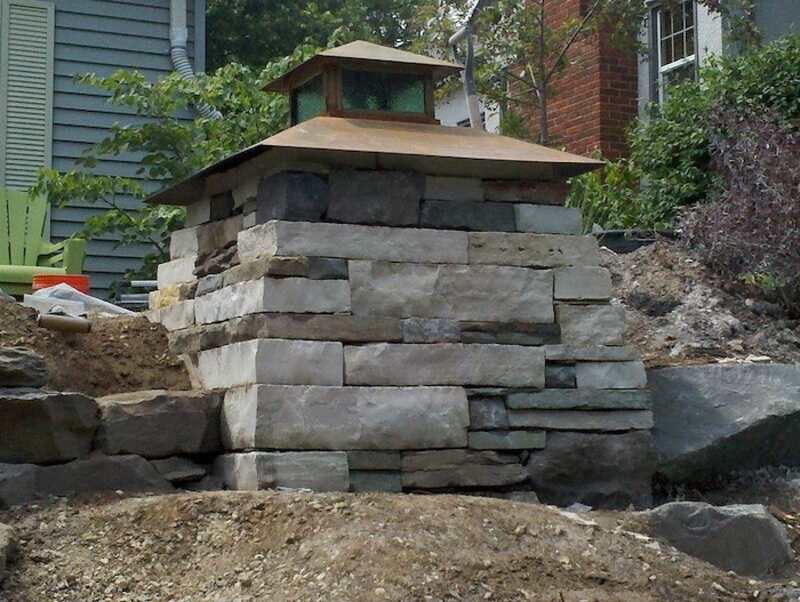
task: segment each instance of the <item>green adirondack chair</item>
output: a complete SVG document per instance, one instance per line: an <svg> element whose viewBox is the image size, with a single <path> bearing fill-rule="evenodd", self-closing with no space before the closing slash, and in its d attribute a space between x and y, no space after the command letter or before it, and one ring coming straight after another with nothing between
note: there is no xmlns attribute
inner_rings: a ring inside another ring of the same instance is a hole
<svg viewBox="0 0 800 602"><path fill-rule="evenodd" d="M66 274L80 274L83 268L86 246L86 240L70 239L58 244L52 244L44 238L48 204L45 198L31 199L26 191L14 191L0 188L0 289L11 295L19 296L30 292L34 275L45 274L59 275Z"/></svg>

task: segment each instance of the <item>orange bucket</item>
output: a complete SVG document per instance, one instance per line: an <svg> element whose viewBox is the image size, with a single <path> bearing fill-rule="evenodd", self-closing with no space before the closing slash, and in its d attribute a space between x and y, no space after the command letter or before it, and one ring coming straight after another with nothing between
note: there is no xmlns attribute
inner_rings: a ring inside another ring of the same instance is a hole
<svg viewBox="0 0 800 602"><path fill-rule="evenodd" d="M32 289L34 292L42 289L51 287L62 283L67 284L79 291L85 294L90 294L90 280L89 276L83 275L51 275L34 275L32 282Z"/></svg>

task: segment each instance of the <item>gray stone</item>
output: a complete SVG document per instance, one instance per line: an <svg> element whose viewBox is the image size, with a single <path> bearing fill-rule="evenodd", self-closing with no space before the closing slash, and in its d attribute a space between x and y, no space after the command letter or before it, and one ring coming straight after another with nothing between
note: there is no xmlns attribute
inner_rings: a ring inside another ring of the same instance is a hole
<svg viewBox="0 0 800 602"><path fill-rule="evenodd" d="M493 343L511 345L523 345L540 346L550 344L556 344L560 342L560 328L557 324L549 323L502 322L480 322L470 321L461 323L461 340L465 343Z"/></svg>
<svg viewBox="0 0 800 602"><path fill-rule="evenodd" d="M161 458L185 454L215 453L221 450L219 423L222 400L220 394L206 391L173 391L155 390L112 395L96 400L102 416L93 446L108 455L132 454L150 458Z"/></svg>
<svg viewBox="0 0 800 602"><path fill-rule="evenodd" d="M632 361L639 360L640 357L636 349L630 346L614 346L592 345L585 346L565 345L545 345L544 349L547 361L564 362L601 362L624 361Z"/></svg>
<svg viewBox="0 0 800 602"><path fill-rule="evenodd" d="M81 394L73 393L58 393L33 389L0 389L0 463L45 463L64 462L88 455L98 422L98 411L94 400Z"/></svg>
<svg viewBox="0 0 800 602"><path fill-rule="evenodd" d="M655 468L656 460L650 433L646 431L635 431L621 435L559 432L548 432L546 449L532 454L526 466L534 489L543 502L564 507L576 502L586 504L596 508L612 508L623 509L632 504L636 507L647 507L652 503L651 481Z"/></svg>
<svg viewBox="0 0 800 602"><path fill-rule="evenodd" d="M515 204L514 208L517 230L521 232L548 234L559 234L578 235L582 233L583 227L581 209L543 205Z"/></svg>
<svg viewBox="0 0 800 602"><path fill-rule="evenodd" d="M266 256L242 263L228 270L223 273L223 286L226 287L243 282L258 280L271 276L282 277L307 277L309 272L309 259L304 257L276 257Z"/></svg>
<svg viewBox="0 0 800 602"><path fill-rule="evenodd" d="M412 226L419 224L419 205L424 192L424 175L408 172L360 170L336 170L330 174L330 204L327 216L328 220L350 223L392 226Z"/></svg>
<svg viewBox="0 0 800 602"><path fill-rule="evenodd" d="M410 318L402 320L401 325L403 342L408 343L425 343L458 342L461 340L461 330L458 322L453 320L439 319Z"/></svg>
<svg viewBox="0 0 800 602"><path fill-rule="evenodd" d="M499 454L493 451L479 451L454 449L450 450L414 452L404 454L402 462L402 479L404 489L440 489L470 487L499 487L517 485L528 480L525 468L519 464L519 458L512 454Z"/></svg>
<svg viewBox="0 0 800 602"><path fill-rule="evenodd" d="M261 490L281 488L296 489L309 489L322 492L329 491L348 491L350 487L346 452L289 452L285 453L267 452L252 452L240 454L228 454L217 457L214 466L214 474L222 479L225 487L234 490Z"/></svg>
<svg viewBox="0 0 800 602"><path fill-rule="evenodd" d="M377 315L397 317L444 318L464 320L508 322L516 321L537 322L554 322L552 299L552 272L497 266L431 265L360 261L351 261L350 266L353 314L358 315Z"/></svg>
<svg viewBox="0 0 800 602"><path fill-rule="evenodd" d="M31 464L0 464L0 509L17 506L35 498L37 475L41 467Z"/></svg>
<svg viewBox="0 0 800 602"><path fill-rule="evenodd" d="M409 388L270 386L256 386L230 390L226 395L222 420L224 446L229 450L260 449L331 450L429 449L466 446L469 422L467 399L462 388Z"/></svg>
<svg viewBox="0 0 800 602"><path fill-rule="evenodd" d="M312 280L304 278L265 278L260 280L239 283L199 298L195 300L195 318L198 324L205 324L227 320L249 314L270 312L293 313L332 313L350 311L350 287L346 281L330 280Z"/></svg>
<svg viewBox="0 0 800 602"><path fill-rule="evenodd" d="M684 553L697 557L725 570L748 576L765 577L792 562L793 554L786 528L769 513L766 507L759 505L736 505L717 507L698 502L673 502L643 513L652 533Z"/></svg>
<svg viewBox="0 0 800 602"><path fill-rule="evenodd" d="M569 190L569 185L565 182L530 181L508 180L492 180L484 182L486 200L513 202L521 202L556 205L562 205L566 200Z"/></svg>
<svg viewBox="0 0 800 602"><path fill-rule="evenodd" d="M509 427L508 416L504 399L501 397L475 397L469 399L470 419L470 430L507 430Z"/></svg>
<svg viewBox="0 0 800 602"><path fill-rule="evenodd" d="M516 431L477 431L469 433L469 448L479 450L526 450L541 449L545 448L546 435L544 431L530 431L518 430Z"/></svg>
<svg viewBox="0 0 800 602"><path fill-rule="evenodd" d="M244 261L263 255L280 256L329 257L335 258L380 260L402 262L453 263L467 264L467 232L444 232L439 230L408 228L391 228L341 224L274 221L244 231L239 234L239 256Z"/></svg>
<svg viewBox="0 0 800 602"><path fill-rule="evenodd" d="M574 365L560 364L555 364L547 363L545 370L545 386L549 389L571 389L576 387L576 369Z"/></svg>
<svg viewBox="0 0 800 602"><path fill-rule="evenodd" d="M241 214L227 219L172 232L170 239L170 259L176 259L201 255L207 255L236 241L239 233L243 227Z"/></svg>
<svg viewBox="0 0 800 602"><path fill-rule="evenodd" d="M40 387L46 384L49 376L47 366L44 359L40 355L29 349L21 347L1 347L0 352L0 388L9 387Z"/></svg>
<svg viewBox="0 0 800 602"><path fill-rule="evenodd" d="M224 278L223 274L213 274L199 279L195 293L197 297L216 291L222 288L224 284Z"/></svg>
<svg viewBox="0 0 800 602"><path fill-rule="evenodd" d="M186 458L173 457L171 458L150 461L152 465L163 478L174 485L182 484L199 481L206 476L207 470L202 466Z"/></svg>
<svg viewBox="0 0 800 602"><path fill-rule="evenodd" d="M227 219L227 218L231 217L235 206L235 202L233 196L232 191L228 191L211 196L209 212L210 221L214 222Z"/></svg>
<svg viewBox="0 0 800 602"><path fill-rule="evenodd" d="M196 279L194 274L195 264L197 256L192 256L184 257L160 264L157 270L157 281L159 290L168 288L173 285L192 282Z"/></svg>
<svg viewBox="0 0 800 602"><path fill-rule="evenodd" d="M13 528L7 525L0 523L0 584L4 579L6 574L7 566L16 560L18 553L17 537Z"/></svg>
<svg viewBox="0 0 800 602"><path fill-rule="evenodd" d="M255 384L343 386L343 348L341 343L297 340L271 339L257 339L224 346L220 348L203 351L198 354L198 369L204 389L227 388Z"/></svg>
<svg viewBox="0 0 800 602"><path fill-rule="evenodd" d="M197 226L209 222L211 219L211 199L207 196L186 206L186 214L185 225L187 228Z"/></svg>
<svg viewBox="0 0 800 602"><path fill-rule="evenodd" d="M570 389L568 390L548 390L510 394L507 399L508 408L516 410L528 409L533 410L648 410L652 409L649 392L644 390L610 390Z"/></svg>
<svg viewBox="0 0 800 602"><path fill-rule="evenodd" d="M308 259L309 263L308 273L307 277L314 280L347 280L349 276L348 263L345 259L313 257Z"/></svg>
<svg viewBox="0 0 800 602"><path fill-rule="evenodd" d="M398 342L402 341L400 321L396 319L375 317L356 317L348 315L304 314L253 314L220 323L205 325L182 331L170 333L170 348L177 354L192 353L258 338L270 338L335 341L356 343L369 342Z"/></svg>
<svg viewBox="0 0 800 602"><path fill-rule="evenodd" d="M628 389L645 388L647 384L647 377L644 365L640 360L631 362L599 362L587 363L581 362L576 365L576 378L578 388L603 389Z"/></svg>
<svg viewBox="0 0 800 602"><path fill-rule="evenodd" d="M554 299L559 300L591 301L609 300L612 296L612 286L610 273L607 269L598 267L574 267L555 270L555 278Z"/></svg>
<svg viewBox="0 0 800 602"><path fill-rule="evenodd" d="M653 415L651 411L643 410L588 411L568 410L509 410L509 423L512 428L538 428L552 430L617 432L632 430L650 430L653 426Z"/></svg>
<svg viewBox="0 0 800 602"><path fill-rule="evenodd" d="M654 435L660 462L658 470L670 480L681 482L702 482L736 470L750 470L766 466L800 466L800 378L800 368L796 365L764 364L719 364L703 366L692 366L650 370L648 374L652 391L656 424Z"/></svg>
<svg viewBox="0 0 800 602"><path fill-rule="evenodd" d="M402 492L402 479L400 471L354 471L351 467L350 476L351 491L356 492L379 492L398 493Z"/></svg>
<svg viewBox="0 0 800 602"><path fill-rule="evenodd" d="M484 200L484 189L483 182L480 178L457 177L425 176L425 185L424 198L428 200L457 201L480 201Z"/></svg>
<svg viewBox="0 0 800 602"><path fill-rule="evenodd" d="M415 345L376 344L345 348L345 379L348 385L380 385L393 386L416 385L458 385L528 387L544 388L544 355L543 350L533 347L494 345L445 344Z"/></svg>
<svg viewBox="0 0 800 602"><path fill-rule="evenodd" d="M556 319L561 328L562 342L567 345L582 346L593 345L623 345L625 326L625 309L620 305L579 305L557 304L555 308Z"/></svg>
<svg viewBox="0 0 800 602"><path fill-rule="evenodd" d="M195 299L177 302L161 309L155 310L152 313L156 320L169 331L179 330L191 327L195 324Z"/></svg>
<svg viewBox="0 0 800 602"><path fill-rule="evenodd" d="M347 452L348 460L348 464L352 475L352 471L399 471L401 468L401 456L399 451L381 451L353 450Z"/></svg>
<svg viewBox="0 0 800 602"><path fill-rule="evenodd" d="M515 231L515 225L514 206L506 203L455 201L424 201L421 206L420 225L424 227L468 230L477 231L511 232Z"/></svg>
<svg viewBox="0 0 800 602"><path fill-rule="evenodd" d="M600 264L599 246L595 238L591 236L571 236L519 233L483 232L470 232L469 237L468 263L542 268L576 266L595 266Z"/></svg>
<svg viewBox="0 0 800 602"><path fill-rule="evenodd" d="M502 495L502 499L517 503L537 504L541 503L536 493L531 491L514 491Z"/></svg>
<svg viewBox="0 0 800 602"><path fill-rule="evenodd" d="M63 496L104 491L155 492L165 492L172 491L172 487L155 469L149 462L138 456L133 455L113 456L94 455L88 459L75 461L65 464L38 468L36 476L36 495L41 497L46 496Z"/></svg>
<svg viewBox="0 0 800 602"><path fill-rule="evenodd" d="M328 208L329 202L329 189L328 182L323 178L312 173L290 172L283 172L260 179L256 200L256 224L262 224L275 219L310 222L321 220Z"/></svg>

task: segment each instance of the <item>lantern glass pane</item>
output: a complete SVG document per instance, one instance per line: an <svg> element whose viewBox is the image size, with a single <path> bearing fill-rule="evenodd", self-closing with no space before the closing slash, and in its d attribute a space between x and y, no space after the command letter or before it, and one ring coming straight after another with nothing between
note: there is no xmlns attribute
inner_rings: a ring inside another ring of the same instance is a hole
<svg viewBox="0 0 800 602"><path fill-rule="evenodd" d="M312 118L324 112L325 108L322 79L322 76L317 76L296 89L293 95L293 119L294 123L299 123Z"/></svg>
<svg viewBox="0 0 800 602"><path fill-rule="evenodd" d="M363 111L377 111L411 113L425 113L425 92L424 77L412 74L343 70L342 74L343 96L343 106L344 110Z"/></svg>

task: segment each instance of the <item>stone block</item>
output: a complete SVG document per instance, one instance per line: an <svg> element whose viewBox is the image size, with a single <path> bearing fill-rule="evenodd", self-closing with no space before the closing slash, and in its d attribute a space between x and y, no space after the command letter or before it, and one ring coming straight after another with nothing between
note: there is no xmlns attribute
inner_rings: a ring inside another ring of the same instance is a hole
<svg viewBox="0 0 800 602"><path fill-rule="evenodd" d="M58 393L34 389L13 388L0 390L0 463L38 464L64 462L88 455L93 437L98 424L98 410L94 400L78 393Z"/></svg>
<svg viewBox="0 0 800 602"><path fill-rule="evenodd" d="M198 324L206 324L223 321L249 314L273 312L290 313L332 313L350 311L350 287L346 281L329 280L325 281L317 281L304 278L265 278L260 280L239 283L196 299L195 304L195 317Z"/></svg>
<svg viewBox="0 0 800 602"><path fill-rule="evenodd" d="M594 267L574 267L554 270L555 281L554 298L558 300L593 301L608 300L613 296L610 272L606 268Z"/></svg>
<svg viewBox="0 0 800 602"><path fill-rule="evenodd" d="M173 485L181 485L198 481L206 477L208 471L204 467L186 458L173 457L164 459L151 461L151 464L162 477Z"/></svg>
<svg viewBox="0 0 800 602"><path fill-rule="evenodd" d="M430 176L425 176L425 182L424 199L429 200L456 201L484 201L484 187L483 182L480 178L458 177Z"/></svg>
<svg viewBox="0 0 800 602"><path fill-rule="evenodd" d="M509 430L508 416L504 398L500 397L473 397L469 399L470 419L470 430Z"/></svg>
<svg viewBox="0 0 800 602"><path fill-rule="evenodd" d="M518 430L516 431L477 431L469 433L469 448L479 450L528 450L541 449L545 448L546 435L544 431L530 431Z"/></svg>
<svg viewBox="0 0 800 602"><path fill-rule="evenodd" d="M575 362L579 361L590 362L633 361L640 359L638 352L632 346L615 346L593 345L580 346L572 345L545 345L544 348L547 361L564 362Z"/></svg>
<svg viewBox="0 0 800 602"><path fill-rule="evenodd" d="M562 342L568 345L578 346L597 345L622 345L625 331L625 309L620 305L580 305L556 304L555 309L556 320L561 328Z"/></svg>
<svg viewBox="0 0 800 602"><path fill-rule="evenodd" d="M258 280L268 277L307 277L309 270L309 259L304 257L276 257L266 256L242 263L228 270L223 273L223 286L227 287L242 282Z"/></svg>
<svg viewBox="0 0 800 602"><path fill-rule="evenodd" d="M534 270L512 267L489 266L400 264L387 262L351 261L350 266L350 279L352 291L352 307L354 315L378 315L396 317L441 318L464 320L509 322L514 321L541 322L554 322L552 299L552 273L548 270Z"/></svg>
<svg viewBox="0 0 800 602"><path fill-rule="evenodd" d="M354 471L351 466L350 477L351 490L356 493L363 492L375 492L398 493L402 492L402 479L400 471Z"/></svg>
<svg viewBox="0 0 800 602"><path fill-rule="evenodd" d="M283 172L260 179L256 200L256 224L262 224L275 219L294 221L312 222L321 220L328 209L329 197L329 188L328 183L324 178L312 173L290 172Z"/></svg>
<svg viewBox="0 0 800 602"><path fill-rule="evenodd" d="M439 319L409 318L401 321L402 337L403 342L408 343L424 343L457 342L461 341L461 330L458 322L453 320Z"/></svg>
<svg viewBox="0 0 800 602"><path fill-rule="evenodd" d="M424 449L466 446L466 430L469 425L467 400L463 388L408 388L268 386L255 386L230 390L226 395L222 418L224 446L229 450L256 449L341 450Z"/></svg>
<svg viewBox="0 0 800 602"><path fill-rule="evenodd" d="M173 490L172 486L163 478L149 462L138 456L132 455L112 456L94 455L88 459L78 460L65 464L39 468L36 478L36 495L41 496L65 496L78 493L86 493L108 491L151 492L168 492Z"/></svg>
<svg viewBox="0 0 800 602"><path fill-rule="evenodd" d="M40 387L46 385L49 375L45 359L32 350L22 347L0 347L0 388L11 387Z"/></svg>
<svg viewBox="0 0 800 602"><path fill-rule="evenodd" d="M348 385L383 385L388 386L447 385L529 387L544 388L544 352L538 348L517 346L446 344L427 345L393 344L376 344L345 348L345 380Z"/></svg>
<svg viewBox="0 0 800 602"><path fill-rule="evenodd" d="M157 271L157 281L159 290L168 288L173 285L192 282L196 279L194 274L195 264L198 256L189 256L163 263L158 266Z"/></svg>
<svg viewBox="0 0 800 602"><path fill-rule="evenodd" d="M578 266L595 266L600 264L599 246L595 238L591 236L571 236L521 233L486 232L469 232L468 263L542 268Z"/></svg>
<svg viewBox="0 0 800 602"><path fill-rule="evenodd" d="M156 320L169 331L173 331L188 328L195 324L195 299L183 301L171 305L162 309L156 310Z"/></svg>
<svg viewBox="0 0 800 602"><path fill-rule="evenodd" d="M455 201L424 201L421 206L420 225L424 227L478 231L515 232L515 223L514 206L506 203Z"/></svg>
<svg viewBox="0 0 800 602"><path fill-rule="evenodd" d="M352 475L352 471L399 471L401 468L401 455L399 451L380 451L358 450L347 451L348 459L348 464Z"/></svg>
<svg viewBox="0 0 800 602"><path fill-rule="evenodd" d="M207 223L211 220L211 201L210 197L203 197L203 198L186 206L186 214L185 225L187 228L194 227Z"/></svg>
<svg viewBox="0 0 800 602"><path fill-rule="evenodd" d="M232 216L235 205L232 190L218 194L211 196L209 215L210 219L213 222L227 219Z"/></svg>
<svg viewBox="0 0 800 602"><path fill-rule="evenodd" d="M467 233L420 229L394 228L341 224L274 221L241 232L239 236L239 256L244 261L263 255L321 257L382 260L400 262L452 263L467 264Z"/></svg>
<svg viewBox="0 0 800 602"><path fill-rule="evenodd" d="M330 203L327 215L328 220L348 223L393 226L413 226L419 224L419 215L420 201L424 192L424 176L411 172L360 170L334 170L330 176Z"/></svg>
<svg viewBox="0 0 800 602"><path fill-rule="evenodd" d="M537 428L551 430L617 432L633 430L650 430L653 426L653 415L651 411L643 410L627 410L605 411L597 410L587 411L565 410L509 410L509 423L512 428Z"/></svg>
<svg viewBox="0 0 800 602"><path fill-rule="evenodd" d="M493 343L509 345L522 345L539 346L559 343L561 338L560 328L557 324L544 323L508 322L503 323L493 322L461 322L461 341L465 343Z"/></svg>
<svg viewBox="0 0 800 602"><path fill-rule="evenodd" d="M560 364L555 364L547 363L545 371L545 386L549 389L570 389L576 387L576 369L574 365Z"/></svg>
<svg viewBox="0 0 800 602"><path fill-rule="evenodd" d="M166 308L176 303L195 298L197 287L197 281L175 285L171 285L165 288L149 292L149 309L154 310Z"/></svg>
<svg viewBox="0 0 800 602"><path fill-rule="evenodd" d="M211 274L198 280L195 296L198 297L214 292L222 288L224 284L223 274Z"/></svg>
<svg viewBox="0 0 800 602"><path fill-rule="evenodd" d="M507 180L494 180L485 182L485 196L487 200L522 203L532 203L550 205L563 205L569 193L569 185L565 182L529 181Z"/></svg>
<svg viewBox="0 0 800 602"><path fill-rule="evenodd" d="M19 552L16 531L10 526L0 523L0 584L5 578L8 565L16 561Z"/></svg>
<svg viewBox="0 0 800 602"><path fill-rule="evenodd" d="M263 452L253 452L240 454L228 454L220 456L216 459L213 470L214 475L221 478L225 487L234 490L261 490L281 488L296 489L308 489L321 492L330 491L348 491L350 487L347 454L343 452L289 452L285 453Z"/></svg>
<svg viewBox="0 0 800 602"><path fill-rule="evenodd" d="M349 276L348 263L345 259L314 257L308 258L309 266L307 277L314 280L346 280Z"/></svg>
<svg viewBox="0 0 800 602"><path fill-rule="evenodd" d="M239 233L243 227L241 214L223 220L171 232L170 245L170 256L172 260L186 257L207 255L236 241Z"/></svg>
<svg viewBox="0 0 800 602"><path fill-rule="evenodd" d="M107 396L96 400L100 410L100 423L93 446L108 455L132 454L150 458L163 458L171 456L210 453L222 450L219 429L221 402L221 394L204 391L175 391L153 390Z"/></svg>
<svg viewBox="0 0 800 602"><path fill-rule="evenodd" d="M205 389L227 388L255 384L270 384L343 386L343 349L341 343L297 340L271 339L256 339L200 352L197 358L199 374Z"/></svg>
<svg viewBox="0 0 800 602"><path fill-rule="evenodd" d="M582 217L580 209L545 205L513 204L517 231L544 234L555 234L578 235L583 231Z"/></svg>
<svg viewBox="0 0 800 602"><path fill-rule="evenodd" d="M402 479L404 489L440 489L468 487L501 487L521 484L527 480L526 469L519 464L518 456L511 454L499 454L493 451L479 451L454 449L449 450L414 452L404 454L402 461Z"/></svg>
<svg viewBox="0 0 800 602"><path fill-rule="evenodd" d="M508 408L515 410L652 410L652 404L649 392L645 390L605 390L583 389L570 389L568 390L549 390L514 393L509 394L506 401Z"/></svg>
<svg viewBox="0 0 800 602"><path fill-rule="evenodd" d="M647 377L643 363L639 361L631 362L612 362L578 363L576 367L577 388L604 389L628 389L645 388L647 384Z"/></svg>
<svg viewBox="0 0 800 602"><path fill-rule="evenodd" d="M0 509L3 509L23 504L35 498L36 494L36 482L40 467L32 464L0 464Z"/></svg>
<svg viewBox="0 0 800 602"><path fill-rule="evenodd" d="M651 481L655 470L656 458L650 433L646 431L635 431L623 434L602 434L559 432L548 432L546 449L531 454L526 466L533 487L542 502L564 507L574 503L581 503L596 508L626 509L631 504L638 508L647 507L652 503Z"/></svg>

